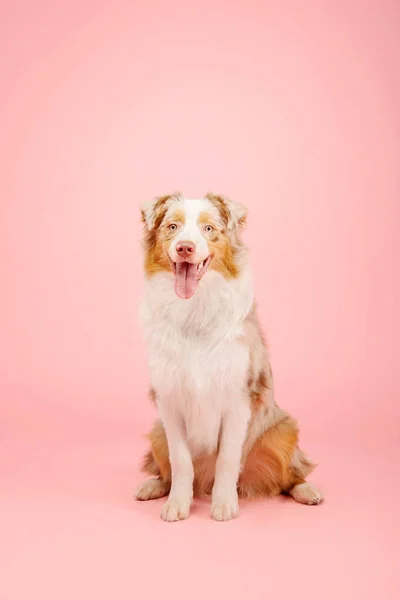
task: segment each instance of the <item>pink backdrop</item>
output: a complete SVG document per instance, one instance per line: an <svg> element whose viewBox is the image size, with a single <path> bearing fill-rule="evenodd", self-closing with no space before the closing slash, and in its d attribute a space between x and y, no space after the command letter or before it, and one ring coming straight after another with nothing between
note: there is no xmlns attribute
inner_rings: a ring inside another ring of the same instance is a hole
<svg viewBox="0 0 400 600"><path fill-rule="evenodd" d="M16 1L1 5L1 67L0 126L1 135L0 222L1 275L0 350L1 435L0 440L0 596L2 600L83 598L189 597L263 598L279 593L279 598L392 599L400 593L394 570L394 558L399 556L398 530L399 376L399 137L400 131L399 4L390 0L222 2L176 0L147 2L64 0L53 2ZM178 189L192 197L210 190L228 195L250 206L250 220L246 237L252 253L260 315L270 341L278 401L301 420L303 446L322 463L313 478L326 491L326 504L314 509L280 499L243 505L241 519L225 525L208 521L208 502L198 503L191 520L176 525L159 522L160 502L137 504L132 500L145 433L154 415L147 399L146 360L136 315L142 286L139 205L143 200Z"/></svg>

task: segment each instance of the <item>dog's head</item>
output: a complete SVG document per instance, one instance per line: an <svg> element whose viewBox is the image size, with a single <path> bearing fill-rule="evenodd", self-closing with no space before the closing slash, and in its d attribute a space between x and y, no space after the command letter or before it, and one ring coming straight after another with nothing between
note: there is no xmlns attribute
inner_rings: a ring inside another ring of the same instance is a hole
<svg viewBox="0 0 400 600"><path fill-rule="evenodd" d="M245 224L247 211L243 206L222 197L210 194L201 199L185 199L179 193L154 199L142 207L142 219L145 229L145 272L149 277L161 271L168 271L174 274L175 282L175 292L181 299L189 299L194 295L199 282L209 270L217 271L227 279L234 278L239 275L244 248L238 234Z"/></svg>

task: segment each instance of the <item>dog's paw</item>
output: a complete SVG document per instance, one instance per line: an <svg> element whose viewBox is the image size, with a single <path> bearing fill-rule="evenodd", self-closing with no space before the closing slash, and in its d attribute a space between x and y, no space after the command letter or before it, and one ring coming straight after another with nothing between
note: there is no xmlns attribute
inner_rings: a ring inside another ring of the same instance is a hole
<svg viewBox="0 0 400 600"><path fill-rule="evenodd" d="M143 483L138 487L136 491L135 496L137 500L144 501L153 499L157 499L167 495L169 491L169 485L162 481L158 479L149 479Z"/></svg>
<svg viewBox="0 0 400 600"><path fill-rule="evenodd" d="M304 482L306 483L299 484L293 487L289 492L295 501L304 504L312 505L316 505L320 504L323 500L323 496L316 486L310 483Z"/></svg>
<svg viewBox="0 0 400 600"><path fill-rule="evenodd" d="M165 521L171 522L185 519L189 517L191 501L190 499L181 499L174 497L176 498L169 498L162 508L161 514L161 518Z"/></svg>
<svg viewBox="0 0 400 600"><path fill-rule="evenodd" d="M212 501L211 516L214 520L221 521L225 521L230 520L236 518L239 514L239 510L238 499L237 494L230 496L222 496L214 497Z"/></svg>

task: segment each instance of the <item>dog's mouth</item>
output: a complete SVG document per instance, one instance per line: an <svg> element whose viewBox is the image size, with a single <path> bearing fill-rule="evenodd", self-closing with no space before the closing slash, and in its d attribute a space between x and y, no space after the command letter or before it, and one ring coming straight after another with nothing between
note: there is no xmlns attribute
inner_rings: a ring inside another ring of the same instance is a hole
<svg viewBox="0 0 400 600"><path fill-rule="evenodd" d="M185 261L179 262L171 262L175 278L175 291L178 297L182 299L188 299L193 296L197 288L199 282L206 272L212 259L211 255L198 264L193 264Z"/></svg>

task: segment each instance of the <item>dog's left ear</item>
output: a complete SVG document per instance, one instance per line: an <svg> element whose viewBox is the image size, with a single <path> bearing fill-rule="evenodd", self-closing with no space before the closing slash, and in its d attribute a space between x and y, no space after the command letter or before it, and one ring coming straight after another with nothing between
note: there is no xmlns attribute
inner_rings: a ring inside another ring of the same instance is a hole
<svg viewBox="0 0 400 600"><path fill-rule="evenodd" d="M247 208L240 204L227 198L210 193L205 196L218 208L218 209L228 229L232 231L238 228L243 229L246 225L247 216L248 212Z"/></svg>
<svg viewBox="0 0 400 600"><path fill-rule="evenodd" d="M237 227L242 229L246 228L248 209L244 206L236 202L229 199L225 199L225 202L228 208L230 215L228 222L228 229L233 230L237 228Z"/></svg>

